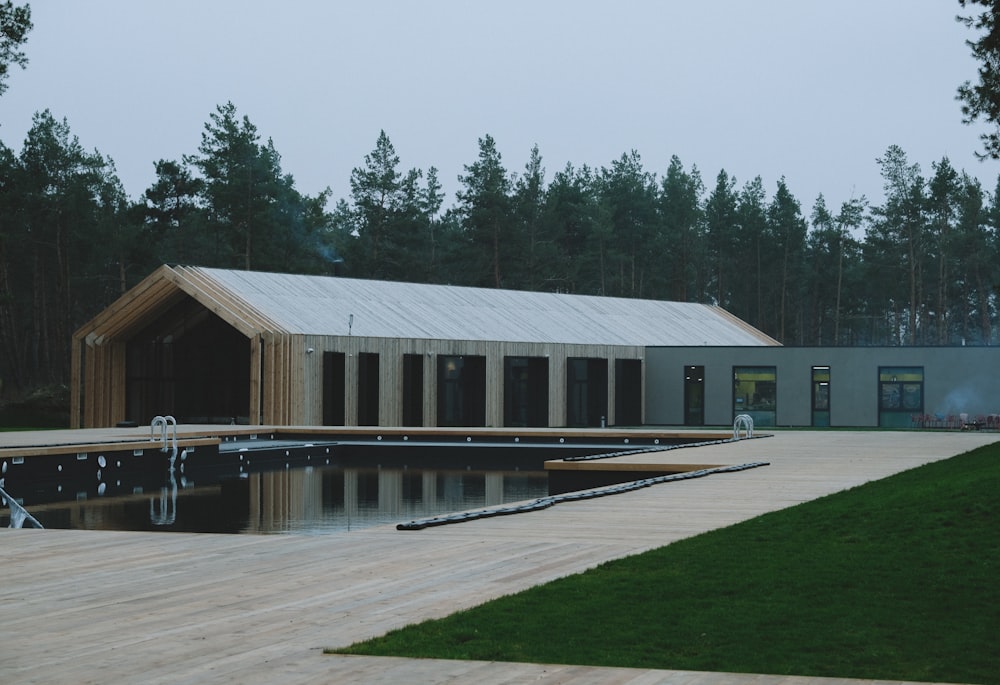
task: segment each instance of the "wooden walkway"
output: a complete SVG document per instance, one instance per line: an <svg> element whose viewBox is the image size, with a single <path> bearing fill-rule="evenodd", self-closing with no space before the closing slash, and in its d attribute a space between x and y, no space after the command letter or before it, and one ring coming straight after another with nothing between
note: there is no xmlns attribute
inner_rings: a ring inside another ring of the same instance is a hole
<svg viewBox="0 0 1000 685"><path fill-rule="evenodd" d="M998 440L998 435L972 432L781 432L772 437L698 449L698 462L724 464L769 461L769 467L656 486L619 495L558 505L542 511L408 532L385 527L329 536L204 535L50 530L0 530L0 682L21 683L385 683L476 683L480 685L528 682L700 685L818 685L842 680L561 666L328 656L322 649L345 645L423 619L440 616L617 558L811 499ZM692 462L691 448L659 454L656 461Z"/></svg>

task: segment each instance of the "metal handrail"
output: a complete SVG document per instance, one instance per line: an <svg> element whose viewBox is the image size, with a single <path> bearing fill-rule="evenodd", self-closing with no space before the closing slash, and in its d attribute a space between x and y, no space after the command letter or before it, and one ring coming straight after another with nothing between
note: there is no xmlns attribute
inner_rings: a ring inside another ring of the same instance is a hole
<svg viewBox="0 0 1000 685"><path fill-rule="evenodd" d="M746 438L752 438L754 425L752 417L747 414L740 414L735 417L733 427L733 440L740 440L740 430L744 429Z"/></svg>
<svg viewBox="0 0 1000 685"><path fill-rule="evenodd" d="M2 488L0 488L0 504L5 503L11 510L9 528L23 528L25 523L29 523L31 527L39 529L44 528L40 522L36 519L18 502L13 498Z"/></svg>
<svg viewBox="0 0 1000 685"><path fill-rule="evenodd" d="M172 416L157 416L152 419L150 426L151 434L151 441L156 441L155 430L157 426L161 426L161 436L162 442L161 451L166 452L169 450L168 437L168 426L173 425L173 448L176 453L177 446L177 424L176 419Z"/></svg>

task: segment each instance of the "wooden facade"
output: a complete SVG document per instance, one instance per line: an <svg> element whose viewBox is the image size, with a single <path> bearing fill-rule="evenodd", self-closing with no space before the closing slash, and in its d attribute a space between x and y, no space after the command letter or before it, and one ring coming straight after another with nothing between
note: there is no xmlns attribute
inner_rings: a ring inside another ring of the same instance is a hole
<svg viewBox="0 0 1000 685"><path fill-rule="evenodd" d="M162 266L73 335L71 418L72 427L103 427L129 421L145 424L155 415L175 415L180 422L284 425L477 426L638 424L644 421L643 362L647 345L672 335L707 337L736 344L768 345L775 342L717 308L645 301L633 301L577 296L529 293Z"/></svg>

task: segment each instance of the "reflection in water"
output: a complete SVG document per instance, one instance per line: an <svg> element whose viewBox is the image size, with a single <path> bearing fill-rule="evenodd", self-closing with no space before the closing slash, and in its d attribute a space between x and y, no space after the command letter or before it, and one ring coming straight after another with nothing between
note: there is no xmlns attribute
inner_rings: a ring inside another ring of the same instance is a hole
<svg viewBox="0 0 1000 685"><path fill-rule="evenodd" d="M251 474L247 479L249 519L243 532L266 533L281 532L314 533L355 529L399 522L425 517L547 496L549 490L545 472L452 471L409 469L306 468L286 471Z"/></svg>
<svg viewBox="0 0 1000 685"><path fill-rule="evenodd" d="M153 525L166 526L173 524L176 520L178 485L175 471L172 462L169 471L169 483L161 488L159 498L150 497L149 504L149 511L150 521Z"/></svg>
<svg viewBox="0 0 1000 685"><path fill-rule="evenodd" d="M30 509L45 527L105 530L150 530L184 532L321 534L341 532L548 496L548 483L545 471L457 470L398 468L308 467L249 473L214 485L198 486L181 477L156 488L136 488L134 493L111 497L82 497L78 500L36 505Z"/></svg>

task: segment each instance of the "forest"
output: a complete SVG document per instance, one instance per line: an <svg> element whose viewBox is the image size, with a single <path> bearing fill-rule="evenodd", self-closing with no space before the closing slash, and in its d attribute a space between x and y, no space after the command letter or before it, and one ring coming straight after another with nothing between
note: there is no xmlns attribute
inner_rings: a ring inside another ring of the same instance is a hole
<svg viewBox="0 0 1000 685"><path fill-rule="evenodd" d="M349 197L333 198L329 188L313 197L299 192L277 149L231 101L210 111L198 145L179 159L153 161L156 180L135 199L126 193L111 159L81 143L66 121L47 110L36 112L19 152L0 141L0 404L43 388L66 388L72 332L163 263L373 279L710 303L720 306L787 345L993 345L997 340L1000 280L1000 181L992 191L944 157L924 169L893 144L876 160L885 192L877 204L862 196L830 208L821 194L804 207L782 177L772 189L759 177L739 180L722 169L713 179L674 156L665 169L646 169L639 152L631 149L599 169L570 163L549 175L537 145L521 169L508 169L489 134L478 139L478 155L465 166L449 206L437 169L404 168L385 130L378 133L371 151L351 171ZM961 7L978 13L957 18L983 35L968 44L981 64L979 84L966 83L958 89L966 124L980 118L1000 125L1000 11L991 0L958 0ZM24 44L32 27L30 6L0 1L0 97L11 66L27 67ZM985 157L1000 158L1000 128L983 136Z"/></svg>
<svg viewBox="0 0 1000 685"><path fill-rule="evenodd" d="M1000 287L1000 189L991 193L945 158L932 162L927 174L898 147L891 145L877 161L884 184L884 202L874 206L862 196L829 208L821 194L805 209L782 178L770 192L759 177L741 182L724 171L706 182L697 167L673 157L665 170L648 170L634 149L598 169L569 164L549 177L536 146L521 171L507 169L491 136L479 138L478 157L465 166L453 204L447 207L436 169L404 169L385 131L351 174L350 196L334 201L328 190L313 197L298 192L274 145L230 102L210 113L198 147L181 159L155 161L156 181L134 201L126 195L111 160L84 147L64 121L47 111L37 113L19 153L0 142L0 374L4 395L15 396L38 386L65 384L68 372L71 333L162 263L500 288L715 303L788 345L990 345L997 337L997 298Z"/></svg>

